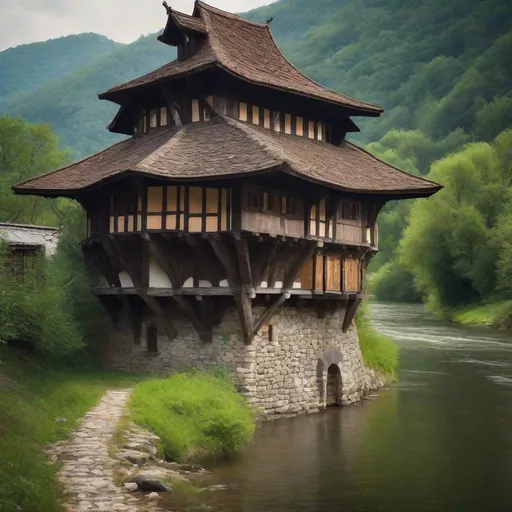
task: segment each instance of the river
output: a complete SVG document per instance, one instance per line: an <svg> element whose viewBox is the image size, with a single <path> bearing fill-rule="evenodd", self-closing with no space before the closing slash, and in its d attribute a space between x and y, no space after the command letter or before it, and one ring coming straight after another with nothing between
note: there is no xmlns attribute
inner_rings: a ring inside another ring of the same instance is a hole
<svg viewBox="0 0 512 512"><path fill-rule="evenodd" d="M235 484L232 490L217 493L213 500L214 509L224 512L435 512L512 511L512 334L484 328L454 326L431 317L421 306L375 304L372 313L375 328L395 339L401 348L401 366L398 383L374 395L361 404L264 424L258 429L253 447L243 456L215 470L215 478L218 482Z"/></svg>

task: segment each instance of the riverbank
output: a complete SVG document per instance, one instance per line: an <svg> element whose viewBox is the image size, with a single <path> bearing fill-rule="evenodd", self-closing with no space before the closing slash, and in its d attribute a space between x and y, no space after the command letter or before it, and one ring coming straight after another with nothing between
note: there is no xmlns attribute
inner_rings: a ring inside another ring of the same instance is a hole
<svg viewBox="0 0 512 512"><path fill-rule="evenodd" d="M453 311L449 316L452 322L462 325L474 325L487 326L499 328L507 328L511 327L510 314L512 307L512 301L501 301L482 305L474 304Z"/></svg>
<svg viewBox="0 0 512 512"><path fill-rule="evenodd" d="M3 512L30 511L61 512L59 501L61 494L55 478L58 466L48 464L48 459L42 450L49 444L67 438L81 417L96 404L107 389L112 388L131 387L141 379L133 375L119 372L108 372L91 368L66 367L58 366L33 354L0 346L0 462L0 508Z"/></svg>

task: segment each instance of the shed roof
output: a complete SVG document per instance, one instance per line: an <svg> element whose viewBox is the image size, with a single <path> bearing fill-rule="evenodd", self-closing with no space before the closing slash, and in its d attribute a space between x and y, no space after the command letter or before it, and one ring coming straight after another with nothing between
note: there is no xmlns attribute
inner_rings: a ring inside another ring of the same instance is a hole
<svg viewBox="0 0 512 512"><path fill-rule="evenodd" d="M417 197L430 195L439 189L439 185L423 178L408 174L382 161L346 140L339 148L327 143L275 132L226 117L216 117L209 122L190 124L178 129L166 129L138 138L130 138L88 158L47 174L30 179L13 187L19 193L53 196L64 195L72 196L95 185L125 173L136 173L175 181L208 180L225 177L242 177L261 172L278 169L306 180L348 192L395 195L403 197Z"/></svg>
<svg viewBox="0 0 512 512"><path fill-rule="evenodd" d="M57 246L59 234L58 229L49 227L26 224L6 223L0 223L0 238L4 238L9 246L18 247L44 247L47 255L52 255L55 251Z"/></svg>
<svg viewBox="0 0 512 512"><path fill-rule="evenodd" d="M379 116L383 109L374 105L362 102L328 89L305 76L286 59L279 49L267 24L256 23L213 7L197 0L193 17L170 10L169 18L180 27L199 32L205 31L206 35L202 44L192 56L182 61L175 60L148 74L112 88L98 96L102 99L114 99L119 92L137 88L156 82L215 66L223 69L248 82L321 100L358 110L362 114ZM166 31L159 40L165 40Z"/></svg>

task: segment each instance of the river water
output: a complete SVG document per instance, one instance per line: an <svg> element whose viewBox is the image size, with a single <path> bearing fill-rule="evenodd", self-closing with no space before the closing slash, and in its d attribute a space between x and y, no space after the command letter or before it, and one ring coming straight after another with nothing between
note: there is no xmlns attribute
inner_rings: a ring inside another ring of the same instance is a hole
<svg viewBox="0 0 512 512"><path fill-rule="evenodd" d="M215 469L213 483L234 484L231 490L212 492L209 502L214 510L225 512L461 512L512 511L512 333L499 332L486 328L459 327L433 319L421 306L375 304L372 313L375 328L395 339L401 348L401 367L398 382L358 405L263 424L258 430L252 448L238 459Z"/></svg>

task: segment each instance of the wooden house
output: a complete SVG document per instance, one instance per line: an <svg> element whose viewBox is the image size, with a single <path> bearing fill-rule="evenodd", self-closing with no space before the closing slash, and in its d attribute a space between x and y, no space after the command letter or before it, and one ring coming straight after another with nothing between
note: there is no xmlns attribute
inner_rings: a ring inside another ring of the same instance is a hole
<svg viewBox="0 0 512 512"><path fill-rule="evenodd" d="M436 183L406 173L382 161L345 139L348 133L360 131L352 118L381 116L382 108L331 91L306 77L285 58L274 41L268 24L255 23L197 1L192 16L167 8L167 25L158 40L177 49L177 59L150 73L98 95L120 106L108 129L130 137L77 163L17 185L16 193L69 197L78 200L88 213L88 238L83 242L84 255L102 278L95 292L121 326L120 316L130 320L132 347L117 350L163 353L162 343L176 344L192 331L202 343L195 346L191 360L204 351L202 363L223 361L208 346L226 337L221 330L231 325L228 339L241 346L269 342L277 331L284 333L275 317L289 315L320 330L336 317L336 344L343 344L343 334L353 330L351 321L362 298L366 266L378 247L377 215L387 201L430 196L440 188ZM186 350L170 349L172 357L151 369L173 368ZM148 367L138 357L122 365L135 369ZM236 365L246 363L243 350L237 345ZM236 310L237 327L225 319ZM328 339L323 342L322 353L331 348ZM325 323L311 320L311 312ZM326 401L324 384L319 392ZM324 356L314 357L313 366Z"/></svg>

